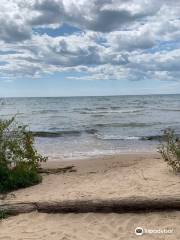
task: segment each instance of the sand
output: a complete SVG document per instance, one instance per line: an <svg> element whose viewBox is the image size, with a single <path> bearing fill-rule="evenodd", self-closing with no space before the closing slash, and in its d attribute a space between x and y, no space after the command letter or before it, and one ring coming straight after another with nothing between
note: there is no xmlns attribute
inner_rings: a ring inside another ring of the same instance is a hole
<svg viewBox="0 0 180 240"><path fill-rule="evenodd" d="M32 187L15 191L8 195L4 201L16 203L14 202L55 201L62 200L93 199L115 199L119 197L140 196L151 196L180 195L180 175L175 175L167 166L165 162L161 159L159 155L155 153L147 154L125 154L93 160L70 162L48 162L45 167L52 167L75 166L76 172L72 172L63 174L56 174L44 175L42 183Z"/></svg>
<svg viewBox="0 0 180 240"><path fill-rule="evenodd" d="M146 197L159 196L164 197L168 195L173 196L180 196L180 175L174 174L162 159L158 153L135 153L131 154L125 154L109 157L105 157L83 161L52 162L50 161L42 167L49 168L54 168L74 165L75 172L52 174L44 174L42 183L35 186L13 192L7 195L5 199L1 200L0 204L7 203L25 202L48 201L85 199L117 199L121 197L146 196ZM0 226L0 239L4 240L29 239L55 239L72 240L76 239L80 240L111 239L180 239L180 212L175 212L136 213L129 213L117 214L113 213L107 214L94 213L78 214L49 214L33 212L28 214L23 214L1 221ZM134 229L139 226L149 229L173 229L173 233L169 234L145 234L141 237L134 235Z"/></svg>
<svg viewBox="0 0 180 240"><path fill-rule="evenodd" d="M113 213L107 214L97 214L93 213L81 214L49 214L33 212L29 214L22 214L15 217L11 217L0 222L0 240L66 240L130 240L134 239L151 240L157 240L161 239L174 240L180 240L180 212L160 213L134 214L130 213L122 214L117 214ZM170 229L170 234L145 234L142 236L136 236L134 231L137 226L152 230L159 230Z"/></svg>

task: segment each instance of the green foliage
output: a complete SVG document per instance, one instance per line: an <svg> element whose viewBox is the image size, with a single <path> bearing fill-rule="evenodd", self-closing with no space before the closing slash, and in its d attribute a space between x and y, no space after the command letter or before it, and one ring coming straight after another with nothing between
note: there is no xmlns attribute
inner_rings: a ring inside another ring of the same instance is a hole
<svg viewBox="0 0 180 240"><path fill-rule="evenodd" d="M161 154L163 158L172 168L175 172L180 172L180 138L178 138L175 134L173 130L169 129L168 129L164 131L164 143L163 143L159 146L158 150Z"/></svg>
<svg viewBox="0 0 180 240"><path fill-rule="evenodd" d="M8 214L4 211L0 211L0 220L4 219L8 217Z"/></svg>
<svg viewBox="0 0 180 240"><path fill-rule="evenodd" d="M15 189L29 186L37 183L41 181L41 177L38 174L37 170L40 163L47 160L46 158L41 156L37 151L34 146L34 139L32 134L28 131L26 126L19 125L15 122L15 118L8 120L0 120L0 193Z"/></svg>

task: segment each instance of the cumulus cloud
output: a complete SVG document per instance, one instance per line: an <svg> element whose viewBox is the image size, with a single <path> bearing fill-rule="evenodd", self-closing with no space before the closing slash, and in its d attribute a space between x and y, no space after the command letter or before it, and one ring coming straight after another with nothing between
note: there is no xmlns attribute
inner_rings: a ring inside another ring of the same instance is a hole
<svg viewBox="0 0 180 240"><path fill-rule="evenodd" d="M75 76L69 78L91 80L96 79L100 80L109 79L113 79L118 80L122 79L137 80L149 79L172 80L179 80L180 72L178 67L180 63L180 21L179 17L180 11L180 2L175 0L170 2L166 0L101 0L75 0L1 0L0 5L0 45L1 49L0 54L0 72L0 77L14 77L23 76L39 77L45 74L52 74L56 72L81 72L83 76L79 77ZM48 29L53 29L56 33L64 24L78 28L79 32L71 33L67 32L64 36L58 34L54 37L49 34Z"/></svg>
<svg viewBox="0 0 180 240"><path fill-rule="evenodd" d="M32 6L32 10L36 13L30 21L31 24L36 25L59 24L64 21L77 26L80 28L96 31L103 32L110 32L118 29L125 24L131 23L135 21L154 14L160 9L160 5L156 4L154 0L142 1L130 0L132 1L116 0L102 0L104 1L94 0L91 1L83 0L76 1L72 0L36 0Z"/></svg>
<svg viewBox="0 0 180 240"><path fill-rule="evenodd" d="M59 26L65 22L73 25L85 30L90 30L100 32L111 32L120 29L124 26L129 24L133 24L137 21L141 21L149 16L153 16L160 10L162 6L154 0L141 1L133 0L129 1L119 0L102 0L104 1L94 0L90 1L86 0L81 0L77 1L73 0L8 0L10 1L1 0L0 5L0 21L2 23L0 34L1 40L8 41L21 41L30 38L31 34L31 30L33 27L46 26Z"/></svg>
<svg viewBox="0 0 180 240"><path fill-rule="evenodd" d="M10 0L10 1L1 0L0 5L0 40L6 42L16 42L23 41L30 38L31 36L31 28L28 24L24 23L26 22L25 17L26 10L22 11L21 12L21 8L18 5L18 1L14 1Z"/></svg>

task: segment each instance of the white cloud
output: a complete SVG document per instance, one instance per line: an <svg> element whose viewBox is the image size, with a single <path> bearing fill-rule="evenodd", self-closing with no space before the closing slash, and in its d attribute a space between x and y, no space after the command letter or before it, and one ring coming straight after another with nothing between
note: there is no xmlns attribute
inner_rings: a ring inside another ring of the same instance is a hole
<svg viewBox="0 0 180 240"><path fill-rule="evenodd" d="M179 72L180 56L179 42L180 38L180 2L163 0L158 1L152 0L105 0L101 1L97 0L31 0L1 0L0 5L0 45L1 49L0 54L0 73L0 77L12 77L25 76L38 77L45 73L51 74L55 72L72 71L85 73L81 79L97 79L101 80L106 79L119 79L140 80L153 78L163 80L179 80L180 74ZM62 25L64 23L80 28L80 32L64 36L51 37L46 34L40 35L36 29L55 28ZM74 79L79 78L75 75Z"/></svg>

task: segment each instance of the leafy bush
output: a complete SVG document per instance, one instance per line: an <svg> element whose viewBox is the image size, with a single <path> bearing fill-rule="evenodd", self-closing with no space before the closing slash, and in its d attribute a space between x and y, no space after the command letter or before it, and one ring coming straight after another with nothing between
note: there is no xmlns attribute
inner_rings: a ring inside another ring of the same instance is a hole
<svg viewBox="0 0 180 240"><path fill-rule="evenodd" d="M8 215L5 211L1 211L0 209L0 220L2 220L8 217Z"/></svg>
<svg viewBox="0 0 180 240"><path fill-rule="evenodd" d="M47 160L46 158L41 156L37 151L34 146L34 139L32 134L28 131L26 126L20 125L15 122L15 118L8 120L0 120L0 193L19 188L30 186L37 183L41 182L41 177L38 173L38 168L40 163Z"/></svg>
<svg viewBox="0 0 180 240"><path fill-rule="evenodd" d="M180 172L180 138L176 136L173 130L169 129L168 129L164 131L164 143L163 143L159 146L158 150L161 154L163 158L172 168L175 172Z"/></svg>

